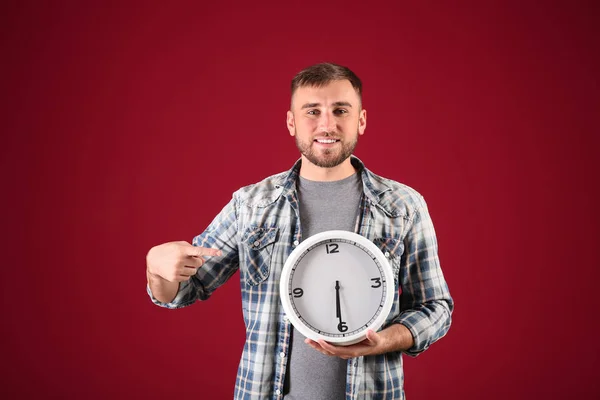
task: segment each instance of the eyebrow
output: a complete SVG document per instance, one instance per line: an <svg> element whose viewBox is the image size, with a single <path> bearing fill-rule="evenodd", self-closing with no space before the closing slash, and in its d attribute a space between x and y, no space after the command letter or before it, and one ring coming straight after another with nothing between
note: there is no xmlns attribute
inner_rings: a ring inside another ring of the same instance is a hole
<svg viewBox="0 0 600 400"><path fill-rule="evenodd" d="M352 107L352 106L349 102L343 101L338 101L331 104L335 107ZM303 109L317 107L321 106L321 103L306 103L300 108Z"/></svg>

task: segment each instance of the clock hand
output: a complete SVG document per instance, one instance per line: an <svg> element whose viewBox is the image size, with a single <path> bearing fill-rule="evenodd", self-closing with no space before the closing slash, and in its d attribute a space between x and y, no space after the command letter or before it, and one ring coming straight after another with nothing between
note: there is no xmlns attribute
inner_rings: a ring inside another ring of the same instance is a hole
<svg viewBox="0 0 600 400"><path fill-rule="evenodd" d="M340 300L339 293L340 286L339 283L340 282L336 280L336 287L335 285L336 293L336 316L339 320L341 324L342 321L341 314Z"/></svg>
<svg viewBox="0 0 600 400"><path fill-rule="evenodd" d="M339 290L340 286L339 281L336 281L336 287L335 285L336 293L336 316L339 320L339 323L337 327L340 332L345 332L349 329L346 323L342 321Z"/></svg>

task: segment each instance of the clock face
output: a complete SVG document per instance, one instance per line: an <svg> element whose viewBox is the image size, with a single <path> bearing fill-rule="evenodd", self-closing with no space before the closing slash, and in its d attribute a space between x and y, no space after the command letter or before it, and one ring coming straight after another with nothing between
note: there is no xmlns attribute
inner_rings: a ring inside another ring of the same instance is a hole
<svg viewBox="0 0 600 400"><path fill-rule="evenodd" d="M292 253L286 262L282 274L280 289L282 302L286 314L296 329L305 336L314 340L321 339L340 345L349 345L363 340L368 329L378 330L390 312L394 294L394 278L387 259L373 243L358 234L344 231L328 231L313 236L302 242Z"/></svg>

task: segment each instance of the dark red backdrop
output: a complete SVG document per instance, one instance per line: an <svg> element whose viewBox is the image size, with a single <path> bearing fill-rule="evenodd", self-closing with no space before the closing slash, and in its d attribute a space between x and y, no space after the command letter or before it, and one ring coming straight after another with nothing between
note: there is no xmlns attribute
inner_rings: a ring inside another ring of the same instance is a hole
<svg viewBox="0 0 600 400"><path fill-rule="evenodd" d="M171 240L189 240L202 231L237 188L290 167L299 155L284 125L290 78L304 66L327 60L350 66L364 81L364 104L369 113L368 128L356 151L371 170L413 186L427 198L438 234L442 265L457 305L450 334L420 357L406 360L406 390L409 399L595 399L600 395L599 356L597 225L599 122L599 9L596 2L491 2L447 3L393 2L393 7L367 3L282 2L260 7L258 3L107 2L102 5L59 2L19 2L4 2L0 13L2 124L2 258L1 398L230 398L244 335L237 275L208 302L174 312L153 306L145 294L145 254L152 245Z"/></svg>

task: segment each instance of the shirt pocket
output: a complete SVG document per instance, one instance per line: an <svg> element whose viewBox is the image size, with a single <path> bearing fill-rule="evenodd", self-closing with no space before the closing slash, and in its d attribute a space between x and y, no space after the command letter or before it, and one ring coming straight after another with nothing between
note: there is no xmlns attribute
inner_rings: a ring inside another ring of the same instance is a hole
<svg viewBox="0 0 600 400"><path fill-rule="evenodd" d="M252 286L262 283L269 275L273 249L277 239L279 228L275 227L265 227L251 226L245 232L242 239L245 259L244 268L246 276L246 283Z"/></svg>
<svg viewBox="0 0 600 400"><path fill-rule="evenodd" d="M401 259L404 252L404 244L402 240L396 238L388 237L383 237L379 238L375 238L373 242L382 252L388 260L393 272L395 285L398 287Z"/></svg>

